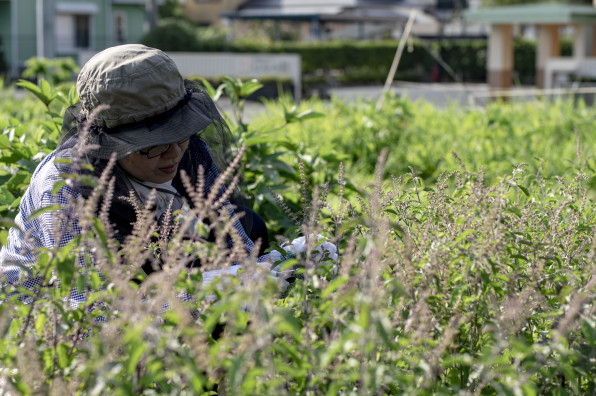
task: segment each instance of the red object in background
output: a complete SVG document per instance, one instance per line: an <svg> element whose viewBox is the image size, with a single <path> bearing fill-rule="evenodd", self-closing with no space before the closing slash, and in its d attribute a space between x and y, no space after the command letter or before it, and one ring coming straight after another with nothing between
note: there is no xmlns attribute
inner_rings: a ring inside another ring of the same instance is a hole
<svg viewBox="0 0 596 396"><path fill-rule="evenodd" d="M434 65L431 69L431 81L434 82L439 82L440 80L440 72L439 65Z"/></svg>

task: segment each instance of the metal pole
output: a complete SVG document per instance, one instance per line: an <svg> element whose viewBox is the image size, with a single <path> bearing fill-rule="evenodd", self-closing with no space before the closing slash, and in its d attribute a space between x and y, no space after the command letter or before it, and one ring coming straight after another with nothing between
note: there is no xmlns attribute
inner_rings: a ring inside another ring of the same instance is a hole
<svg viewBox="0 0 596 396"><path fill-rule="evenodd" d="M157 0L148 0L147 4L148 8L148 12L149 30L151 30L157 26L157 22L158 10Z"/></svg>
<svg viewBox="0 0 596 396"><path fill-rule="evenodd" d="M19 62L18 58L19 54L18 50L19 40L19 35L17 23L18 15L18 9L17 11L18 4L17 0L11 0L11 34L12 38L11 47L11 75L14 80L18 77Z"/></svg>
<svg viewBox="0 0 596 396"><path fill-rule="evenodd" d="M416 9L412 9L402 35L395 55L389 72L386 81L376 105L376 111L380 110L384 100L385 95L390 88L391 84L392 83L404 48L408 38L415 19L416 13Z"/></svg>
<svg viewBox="0 0 596 396"><path fill-rule="evenodd" d="M114 41L113 34L114 36L114 30L112 27L113 20L112 9L112 0L104 0L105 14L105 22L104 26L105 30L104 41L104 46L105 48L109 47L113 45Z"/></svg>
<svg viewBox="0 0 596 396"><path fill-rule="evenodd" d="M44 7L43 0L37 0L36 3L36 54L37 57L44 57L45 53L44 48Z"/></svg>

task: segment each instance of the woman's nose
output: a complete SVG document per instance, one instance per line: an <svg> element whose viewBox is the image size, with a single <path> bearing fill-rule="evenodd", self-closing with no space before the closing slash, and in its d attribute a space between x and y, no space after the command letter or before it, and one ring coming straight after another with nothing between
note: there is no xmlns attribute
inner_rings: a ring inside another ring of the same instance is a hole
<svg viewBox="0 0 596 396"><path fill-rule="evenodd" d="M179 144L173 142L165 152L161 154L162 158L172 158L176 157L183 151Z"/></svg>

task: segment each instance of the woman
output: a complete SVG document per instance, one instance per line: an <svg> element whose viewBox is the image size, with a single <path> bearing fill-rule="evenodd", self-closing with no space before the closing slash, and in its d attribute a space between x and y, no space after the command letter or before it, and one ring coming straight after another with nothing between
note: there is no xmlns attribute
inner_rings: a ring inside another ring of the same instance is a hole
<svg viewBox="0 0 596 396"><path fill-rule="evenodd" d="M155 214L162 223L166 214L193 203L183 185L181 171L187 174L194 186L203 177L205 194L210 192L219 173L230 159L231 133L209 96L197 85L183 79L173 61L160 50L134 44L111 47L97 54L84 65L77 79L77 86L80 102L66 111L59 146L37 168L22 201L15 222L23 232L14 228L9 231L8 243L0 251L0 263L10 283L17 282L22 265L34 269L38 249L65 245L82 231L76 221L57 220L56 211L49 211L30 219L30 215L39 209L57 204L65 206L73 199L90 198L93 188L85 185L56 185L63 180L61 175L74 171L84 175L86 167L77 167L75 159L81 156L91 165L95 176L101 175L113 154L118 162L111 171L115 181L109 213L109 219L115 231L115 238L122 242L130 234L137 219L133 204L129 198L132 191L136 201L146 202L151 194L155 194ZM244 217L234 225L247 251L252 251L258 239L261 243L261 255L267 244L267 231L262 218L243 206ZM85 151L78 152L77 140L82 133L85 137ZM35 276L25 281L32 285L36 283ZM232 208L227 201L224 206L232 215ZM147 272L152 271L152 266L144 266Z"/></svg>

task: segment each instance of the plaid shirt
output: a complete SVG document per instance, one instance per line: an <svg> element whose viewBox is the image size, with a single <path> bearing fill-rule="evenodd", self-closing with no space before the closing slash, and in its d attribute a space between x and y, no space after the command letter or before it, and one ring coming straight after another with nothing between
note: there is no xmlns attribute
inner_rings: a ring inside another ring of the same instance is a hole
<svg viewBox="0 0 596 396"><path fill-rule="evenodd" d="M0 250L0 268L9 284L18 283L21 269L26 268L30 270L28 277L22 282L23 286L30 288L41 285L42 279L37 276L35 267L37 259L37 251L41 248L54 248L56 244L60 247L64 246L81 232L75 217L68 217L69 204L80 197L80 193L67 185L63 185L56 193L52 193L55 184L63 179L54 163L57 152L53 151L38 166L32 176L30 184L21 201L18 214L15 219L15 223L20 229L13 228L9 230L7 245ZM212 160L211 165L205 172L205 185L207 191L212 186L219 174L218 170ZM66 210L66 216L58 216L56 210L51 210L31 219L31 215L38 209L51 206L57 204ZM235 226L244 243L247 250L252 251L254 245L238 221ZM204 161L206 155L210 156L207 146L201 141L207 151L189 152L192 163L202 163L196 161ZM73 289L69 299L71 306L75 306L85 301L85 294ZM210 271L204 275L205 279L210 279L219 274L227 273L234 274L237 270L237 265L227 269ZM258 261L266 261L267 256L261 256Z"/></svg>

